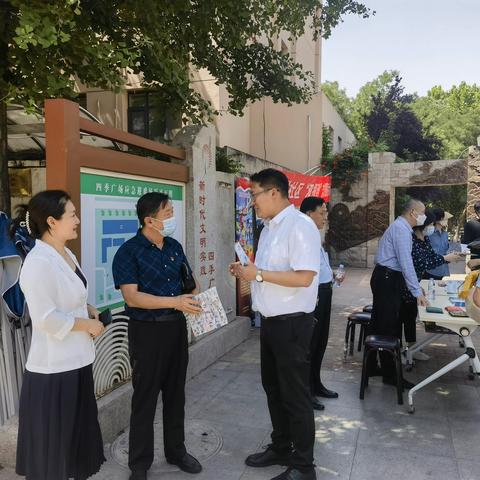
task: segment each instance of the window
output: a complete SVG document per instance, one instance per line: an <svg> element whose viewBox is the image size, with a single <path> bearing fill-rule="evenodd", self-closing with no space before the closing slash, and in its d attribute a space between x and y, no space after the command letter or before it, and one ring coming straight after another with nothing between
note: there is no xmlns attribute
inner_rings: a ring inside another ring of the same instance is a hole
<svg viewBox="0 0 480 480"><path fill-rule="evenodd" d="M338 143L338 151L341 152L342 152L343 148L342 142L342 138L339 136L337 137Z"/></svg>
<svg viewBox="0 0 480 480"><path fill-rule="evenodd" d="M160 107L160 102L158 93L150 91L141 91L139 92L132 92L128 94L128 130L129 132L143 137L162 142L168 139L168 134L167 130L166 119Z"/></svg>

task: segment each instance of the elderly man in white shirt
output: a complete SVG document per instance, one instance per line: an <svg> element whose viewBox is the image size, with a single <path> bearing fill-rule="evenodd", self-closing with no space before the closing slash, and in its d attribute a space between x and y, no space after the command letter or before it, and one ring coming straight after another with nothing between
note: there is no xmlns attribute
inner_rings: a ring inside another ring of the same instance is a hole
<svg viewBox="0 0 480 480"><path fill-rule="evenodd" d="M318 277L318 299L314 314L317 321L314 328L311 345L311 370L310 383L312 394L312 404L315 410L323 410L324 406L314 397L317 396L328 398L338 398L338 393L328 389L323 384L320 377L321 366L328 342L330 323L332 296L332 285L334 277L330 264L328 255L321 244L317 247L320 249L320 269ZM302 202L300 210L311 218L319 230L323 229L326 223L328 213L326 204L322 198L318 197L306 197Z"/></svg>
<svg viewBox="0 0 480 480"><path fill-rule="evenodd" d="M313 461L313 449L315 437L315 429L309 382L310 374L309 352L314 323L313 314L317 298L317 283L315 278L318 274L320 262L320 234L313 221L307 216L297 211L288 201L288 179L282 172L272 169L266 169L252 176L252 200L258 217L264 219L265 224L260 237L255 263L243 266L239 263L230 264L230 272L240 278L252 282L253 309L260 312L262 319L260 343L262 384L266 393L273 429L271 436L273 442L266 450L247 457L246 464L253 467L263 467L276 464L288 466L287 470L271 480L315 480L316 476Z"/></svg>

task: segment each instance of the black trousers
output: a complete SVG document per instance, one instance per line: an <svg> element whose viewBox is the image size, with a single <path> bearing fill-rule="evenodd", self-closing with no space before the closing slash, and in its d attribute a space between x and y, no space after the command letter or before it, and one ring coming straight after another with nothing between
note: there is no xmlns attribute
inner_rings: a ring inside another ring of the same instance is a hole
<svg viewBox="0 0 480 480"><path fill-rule="evenodd" d="M130 357L133 369L132 379L133 391L130 425L129 446L129 466L131 470L148 470L152 464L154 455L154 420L159 392L162 390L164 451L167 459L180 459L186 452L184 441L184 427L185 383L188 360L188 342L185 316L179 314L177 319L161 322L149 322L130 320L128 333Z"/></svg>
<svg viewBox="0 0 480 480"><path fill-rule="evenodd" d="M302 314L294 317L284 316L262 318L260 341L261 349L261 368L262 384L267 396L267 400L273 428L271 436L274 450L280 453L290 452L293 444L293 453L291 465L301 470L309 470L313 468L313 451L315 436L314 420L309 383L310 368L309 351L313 329L314 317L310 314Z"/></svg>
<svg viewBox="0 0 480 480"><path fill-rule="evenodd" d="M403 329L406 343L416 343L416 321L418 312L417 301L408 301L402 300L400 311L400 318L403 324Z"/></svg>
<svg viewBox="0 0 480 480"><path fill-rule="evenodd" d="M402 293L405 287L405 282L402 273L391 270L377 265L373 271L370 284L373 296L373 306L370 327L367 334L387 335L401 339L402 335L402 324L400 316L400 309L402 301ZM392 356L387 352L379 352L381 376L386 377L396 377L395 365ZM373 375L377 373L376 357L372 355L369 357L368 370L369 375Z"/></svg>
<svg viewBox="0 0 480 480"><path fill-rule="evenodd" d="M328 342L329 334L331 310L332 294L331 286L328 288L318 288L318 302L313 314L316 320L313 331L310 350L310 359L311 363L310 376L310 385L312 393L314 393L322 388L322 384L320 375L321 367Z"/></svg>

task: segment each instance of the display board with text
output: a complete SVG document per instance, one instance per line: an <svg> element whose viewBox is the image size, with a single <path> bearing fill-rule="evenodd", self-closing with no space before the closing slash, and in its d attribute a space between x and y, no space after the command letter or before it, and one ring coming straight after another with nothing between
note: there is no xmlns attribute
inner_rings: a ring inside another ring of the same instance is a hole
<svg viewBox="0 0 480 480"><path fill-rule="evenodd" d="M88 280L88 302L101 310L106 308L115 309L123 308L123 301L120 291L115 289L112 272L113 257L121 245L136 234L139 227L136 211L137 200L143 195L149 192L160 192L168 194L172 201L177 222L177 228L173 237L184 246L185 234L185 184L165 180L89 169L81 169L80 180L81 207L80 211L82 235L81 240L81 248L82 268Z"/></svg>

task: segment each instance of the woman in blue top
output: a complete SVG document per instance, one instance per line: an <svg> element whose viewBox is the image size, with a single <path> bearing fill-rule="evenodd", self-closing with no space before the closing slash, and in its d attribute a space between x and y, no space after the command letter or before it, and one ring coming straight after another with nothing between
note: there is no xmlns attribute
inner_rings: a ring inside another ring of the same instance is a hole
<svg viewBox="0 0 480 480"><path fill-rule="evenodd" d="M441 255L446 255L449 249L449 243L448 234L446 230L448 223L448 219L452 217L452 215L440 208L436 208L431 211L435 217L433 233L428 237L432 247L436 254ZM424 273L423 278L428 279L432 278L439 280L450 274L448 263L444 263L432 269L430 269Z"/></svg>

